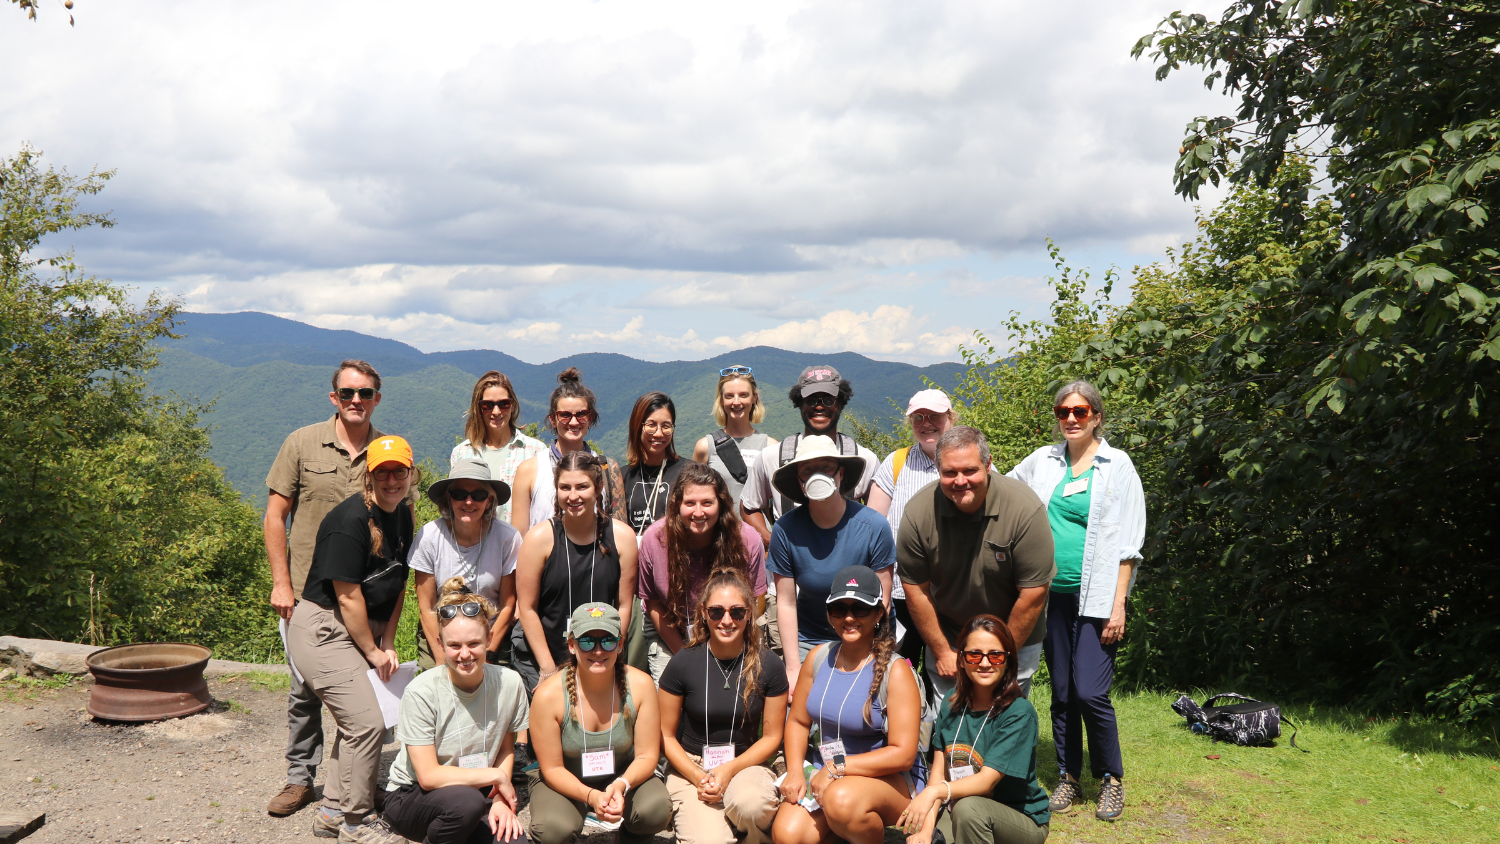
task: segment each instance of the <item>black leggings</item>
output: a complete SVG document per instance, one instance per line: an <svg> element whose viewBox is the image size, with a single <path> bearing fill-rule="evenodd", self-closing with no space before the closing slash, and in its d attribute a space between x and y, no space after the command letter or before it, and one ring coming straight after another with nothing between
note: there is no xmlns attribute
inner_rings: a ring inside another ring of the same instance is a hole
<svg viewBox="0 0 1500 844"><path fill-rule="evenodd" d="M454 785L426 791L414 783L387 794L383 816L392 829L406 838L428 844L495 844L496 840L486 819L492 802L481 790L470 786Z"/></svg>

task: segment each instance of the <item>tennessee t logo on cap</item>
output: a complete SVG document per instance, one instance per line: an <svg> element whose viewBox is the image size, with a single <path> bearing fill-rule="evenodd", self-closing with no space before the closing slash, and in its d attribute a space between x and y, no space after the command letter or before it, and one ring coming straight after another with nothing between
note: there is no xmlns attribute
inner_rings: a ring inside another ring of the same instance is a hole
<svg viewBox="0 0 1500 844"><path fill-rule="evenodd" d="M395 436L386 436L378 439L370 444L366 453L367 461L367 469L374 470L377 466L387 463L395 463L409 468L413 466L413 456L411 447L405 439Z"/></svg>

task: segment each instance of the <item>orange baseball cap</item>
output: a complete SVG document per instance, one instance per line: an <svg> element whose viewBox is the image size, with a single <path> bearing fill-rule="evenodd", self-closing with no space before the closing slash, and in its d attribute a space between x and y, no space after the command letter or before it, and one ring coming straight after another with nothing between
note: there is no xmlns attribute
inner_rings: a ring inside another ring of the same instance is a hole
<svg viewBox="0 0 1500 844"><path fill-rule="evenodd" d="M394 462L409 468L414 465L412 449L406 440L398 436L384 436L370 443L367 450L367 470L372 470L385 463Z"/></svg>

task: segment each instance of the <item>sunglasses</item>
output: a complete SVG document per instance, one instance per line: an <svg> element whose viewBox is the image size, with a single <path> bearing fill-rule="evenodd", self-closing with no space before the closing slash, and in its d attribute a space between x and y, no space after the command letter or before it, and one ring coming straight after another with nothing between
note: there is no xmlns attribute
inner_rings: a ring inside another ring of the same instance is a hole
<svg viewBox="0 0 1500 844"><path fill-rule="evenodd" d="M437 609L437 613L440 619L447 621L456 617L460 612L465 616L471 618L478 616L482 609L480 603L470 601L460 604L451 604L442 606Z"/></svg>
<svg viewBox="0 0 1500 844"><path fill-rule="evenodd" d="M557 424L570 424L575 420L587 425L591 418L591 412L586 410L581 412L555 411L551 414Z"/></svg>
<svg viewBox="0 0 1500 844"><path fill-rule="evenodd" d="M851 615L856 618L865 618L869 616L875 611L875 607L860 602L850 601L841 601L827 605L827 615L832 618L843 618Z"/></svg>
<svg viewBox="0 0 1500 844"><path fill-rule="evenodd" d="M597 636L580 636L575 640L580 651L591 652L598 646L606 652L613 652L619 645L620 637L613 635Z"/></svg>
<svg viewBox="0 0 1500 844"><path fill-rule="evenodd" d="M813 408L835 408L837 405L837 398L826 394L818 394L803 399L803 405Z"/></svg>
<svg viewBox="0 0 1500 844"><path fill-rule="evenodd" d="M485 400L480 402L480 408L482 412L486 414L491 413L497 410L504 412L509 411L512 406L512 402L509 398L504 400L493 401Z"/></svg>
<svg viewBox="0 0 1500 844"><path fill-rule="evenodd" d="M1009 654L1005 652L994 651L986 652L975 650L967 650L962 652L966 664L973 665L978 665L987 660L991 666L1003 666L1008 660Z"/></svg>
<svg viewBox="0 0 1500 844"><path fill-rule="evenodd" d="M753 375L753 367L736 365L723 368L718 372L721 377L733 375Z"/></svg>
<svg viewBox="0 0 1500 844"><path fill-rule="evenodd" d="M466 501L472 500L481 503L489 499L491 493L489 489L483 488L475 490L465 490L454 488L450 488L447 494L448 498L453 502Z"/></svg>
<svg viewBox="0 0 1500 844"><path fill-rule="evenodd" d="M338 388L335 392L339 399L343 401L351 401L357 396L362 400L371 400L377 395L377 391L373 388L366 387L364 388Z"/></svg>
<svg viewBox="0 0 1500 844"><path fill-rule="evenodd" d="M1058 406L1054 408L1054 413L1057 419L1061 421L1067 420L1070 415L1074 416L1078 421L1085 421L1091 417L1093 411L1091 407L1087 405L1069 407L1063 406Z"/></svg>
<svg viewBox="0 0 1500 844"><path fill-rule="evenodd" d="M398 468L388 469L376 469L370 472L373 478L378 481L384 481L389 479L404 480L411 474L411 468L403 466Z"/></svg>
<svg viewBox="0 0 1500 844"><path fill-rule="evenodd" d="M706 610L709 619L715 622L721 621L727 611L733 621L743 621L747 614L748 608L744 606L725 607L721 606L710 606Z"/></svg>

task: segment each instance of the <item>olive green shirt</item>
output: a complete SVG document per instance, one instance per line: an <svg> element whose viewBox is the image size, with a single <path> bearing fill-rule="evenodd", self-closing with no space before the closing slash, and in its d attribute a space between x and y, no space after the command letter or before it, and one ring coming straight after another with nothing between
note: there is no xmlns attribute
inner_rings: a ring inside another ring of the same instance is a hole
<svg viewBox="0 0 1500 844"><path fill-rule="evenodd" d="M294 596L301 597L312 562L317 532L325 516L338 504L355 494L363 491L366 471L365 446L352 456L339 444L334 416L325 421L297 429L284 442L267 476L266 485L270 491L291 500L288 558ZM369 442L384 435L371 426Z"/></svg>
<svg viewBox="0 0 1500 844"><path fill-rule="evenodd" d="M1050 585L1056 573L1052 532L1046 510L1038 497L1025 483L991 472L984 507L975 514L963 514L944 494L936 481L918 491L906 505L897 538L898 575L906 583L928 585L942 631L953 645L963 624L976 615L989 612L1007 621L1022 588ZM1039 644L1045 636L1045 603L1042 612L1025 645Z"/></svg>

